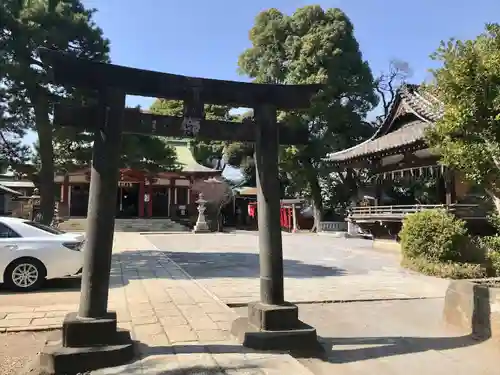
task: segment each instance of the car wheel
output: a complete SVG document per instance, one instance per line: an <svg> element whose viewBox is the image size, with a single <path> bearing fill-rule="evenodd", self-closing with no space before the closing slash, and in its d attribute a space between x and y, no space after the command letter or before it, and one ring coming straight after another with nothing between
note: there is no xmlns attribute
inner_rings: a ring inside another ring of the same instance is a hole
<svg viewBox="0 0 500 375"><path fill-rule="evenodd" d="M7 286L11 289L19 291L32 291L40 288L45 280L46 272L44 265L38 260L31 258L23 258L14 261L6 269L4 280Z"/></svg>

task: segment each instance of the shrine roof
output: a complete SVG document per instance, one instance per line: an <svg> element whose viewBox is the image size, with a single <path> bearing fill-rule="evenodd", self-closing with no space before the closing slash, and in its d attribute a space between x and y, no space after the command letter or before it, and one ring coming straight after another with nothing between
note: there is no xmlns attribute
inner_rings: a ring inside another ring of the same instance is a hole
<svg viewBox="0 0 500 375"><path fill-rule="evenodd" d="M377 130L371 138L366 141L355 146L344 150L329 154L326 160L339 164L347 163L351 161L381 154L389 154L397 152L400 148L404 148L419 145L425 148L425 129L429 126L431 126L442 116L443 110L441 103L435 98L415 85L407 85L401 87L398 91L396 97L388 115L384 122Z"/></svg>
<svg viewBox="0 0 500 375"><path fill-rule="evenodd" d="M194 157L188 140L166 140L165 143L170 146L174 148L177 157L177 161L181 166L181 171L184 173L221 173L221 171L204 166L200 164L196 161Z"/></svg>
<svg viewBox="0 0 500 375"><path fill-rule="evenodd" d="M14 195L22 195L24 194L16 190L10 188L1 184L0 185L0 191L2 191L2 192Z"/></svg>
<svg viewBox="0 0 500 375"><path fill-rule="evenodd" d="M240 187L234 188L234 190L238 195L243 196L256 196L257 194L257 188L255 187L242 186L244 187Z"/></svg>

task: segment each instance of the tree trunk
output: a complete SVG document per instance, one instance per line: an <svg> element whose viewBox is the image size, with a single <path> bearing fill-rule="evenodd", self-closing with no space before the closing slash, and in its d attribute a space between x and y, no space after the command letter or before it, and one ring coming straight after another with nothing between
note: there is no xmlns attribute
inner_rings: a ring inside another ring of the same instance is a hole
<svg viewBox="0 0 500 375"><path fill-rule="evenodd" d="M322 219L323 208L323 204L321 192L321 186L320 188L317 172L312 163L311 159L307 158L303 158L302 162L311 192L312 203L313 207L313 215L314 221L312 229L311 227L311 232L316 232L320 231L320 223Z"/></svg>
<svg viewBox="0 0 500 375"><path fill-rule="evenodd" d="M321 189L318 180L318 179L315 175L313 180L312 177L309 182L310 186L313 206L313 212L314 222L313 226L311 230L313 232L320 232L320 223L322 219L323 205L321 193Z"/></svg>
<svg viewBox="0 0 500 375"><path fill-rule="evenodd" d="M36 129L39 141L39 148L41 167L39 176L41 201L40 203L41 221L43 224L50 225L54 212L55 196L54 173L53 142L52 144L52 127L49 118L49 108L47 99L44 94L37 93L37 95L31 98L34 105L36 124Z"/></svg>

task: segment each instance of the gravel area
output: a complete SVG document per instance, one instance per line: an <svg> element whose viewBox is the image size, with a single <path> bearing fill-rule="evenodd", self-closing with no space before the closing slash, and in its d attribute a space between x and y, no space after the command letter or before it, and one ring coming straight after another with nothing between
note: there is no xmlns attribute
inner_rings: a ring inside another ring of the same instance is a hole
<svg viewBox="0 0 500 375"><path fill-rule="evenodd" d="M21 373L25 366L35 358L44 344L47 338L52 332L22 332L18 333L6 333L0 334L0 375L12 375Z"/></svg>

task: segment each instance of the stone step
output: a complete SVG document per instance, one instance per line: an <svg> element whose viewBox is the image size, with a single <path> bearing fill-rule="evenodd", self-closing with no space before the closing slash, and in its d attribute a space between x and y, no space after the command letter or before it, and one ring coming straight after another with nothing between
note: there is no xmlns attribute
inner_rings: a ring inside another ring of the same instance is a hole
<svg viewBox="0 0 500 375"><path fill-rule="evenodd" d="M173 232L188 231L189 229L185 226L170 219L115 219L115 231L134 232ZM72 218L64 222L60 223L59 228L65 231L86 231L86 218Z"/></svg>

